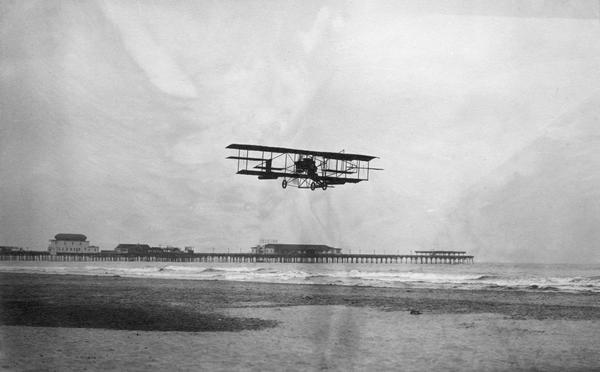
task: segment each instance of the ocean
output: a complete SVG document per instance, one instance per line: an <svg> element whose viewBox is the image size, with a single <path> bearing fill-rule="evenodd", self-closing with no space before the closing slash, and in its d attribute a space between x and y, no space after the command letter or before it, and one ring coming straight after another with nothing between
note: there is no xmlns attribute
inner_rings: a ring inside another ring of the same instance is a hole
<svg viewBox="0 0 600 372"><path fill-rule="evenodd" d="M384 264L310 264L236 263L159 263L137 262L0 262L0 272L89 275L146 278L251 282L353 286L390 287L401 288L446 288L474 290L478 289L577 292L600 292L600 264L531 264L479 263L467 265Z"/></svg>

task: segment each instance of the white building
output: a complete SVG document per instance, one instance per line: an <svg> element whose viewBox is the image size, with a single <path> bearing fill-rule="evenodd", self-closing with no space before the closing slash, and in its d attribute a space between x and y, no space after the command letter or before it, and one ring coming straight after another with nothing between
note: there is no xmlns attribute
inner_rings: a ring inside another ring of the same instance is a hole
<svg viewBox="0 0 600 372"><path fill-rule="evenodd" d="M99 253L99 247L95 246L90 246L86 236L81 234L67 234L61 233L56 235L55 234L55 239L51 240L48 249L49 252L54 255L57 253Z"/></svg>
<svg viewBox="0 0 600 372"><path fill-rule="evenodd" d="M325 245L299 244L289 244L269 243L265 244L260 244L250 249L253 254L264 254L287 255L308 255L339 254L341 253L341 248L336 248Z"/></svg>

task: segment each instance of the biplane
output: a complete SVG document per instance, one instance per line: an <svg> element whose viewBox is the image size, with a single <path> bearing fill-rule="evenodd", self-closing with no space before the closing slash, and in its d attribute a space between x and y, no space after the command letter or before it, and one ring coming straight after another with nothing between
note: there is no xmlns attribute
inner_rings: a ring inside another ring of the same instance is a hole
<svg viewBox="0 0 600 372"><path fill-rule="evenodd" d="M370 167L370 161L377 157L367 155L351 154L343 152L325 152L256 145L240 144L230 144L227 149L237 150L237 154L226 158L237 160L237 174L256 176L261 180L282 178L281 185L284 189L289 186L314 190L318 188L325 190L329 187L351 183L356 183L369 180L370 171L382 169Z"/></svg>

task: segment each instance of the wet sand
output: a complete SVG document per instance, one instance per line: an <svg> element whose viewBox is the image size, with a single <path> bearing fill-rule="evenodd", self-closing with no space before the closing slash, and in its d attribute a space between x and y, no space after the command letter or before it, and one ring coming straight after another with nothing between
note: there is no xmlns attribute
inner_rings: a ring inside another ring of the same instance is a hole
<svg viewBox="0 0 600 372"><path fill-rule="evenodd" d="M600 295L591 293L570 294L553 292L434 290L408 290L404 289L145 279L59 275L0 274L0 325L1 345L0 368L6 370L280 370L532 370L591 370L600 368L600 357L596 351L600 343Z"/></svg>

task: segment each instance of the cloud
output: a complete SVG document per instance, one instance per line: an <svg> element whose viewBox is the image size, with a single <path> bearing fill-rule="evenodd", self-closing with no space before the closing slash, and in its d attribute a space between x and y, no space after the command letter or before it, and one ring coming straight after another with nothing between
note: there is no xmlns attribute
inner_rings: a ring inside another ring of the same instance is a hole
<svg viewBox="0 0 600 372"><path fill-rule="evenodd" d="M600 244L600 235L596 227L600 224L600 194L597 186L600 182L600 163L597 150L600 146L599 131L596 125L600 112L600 96L596 93L551 124L547 135L536 138L475 185L462 193L462 197L448 218L447 226L452 233L442 237L446 246L468 248L485 260L545 262L577 262L582 263L598 261L600 256L595 248Z"/></svg>
<svg viewBox="0 0 600 372"><path fill-rule="evenodd" d="M300 33L299 37L303 46L305 52L309 54L313 51L318 43L323 37L325 33L329 30L332 24L332 21L329 9L326 7L322 7L319 11L315 20L310 30ZM339 27L339 20L337 24Z"/></svg>
<svg viewBox="0 0 600 372"><path fill-rule="evenodd" d="M108 0L103 3L106 14L120 31L125 45L129 53L155 86L166 94L184 98L196 98L198 93L193 83L179 66L174 58L158 43L154 41L149 31L144 25L143 19L141 19L136 7L128 6L134 4Z"/></svg>

